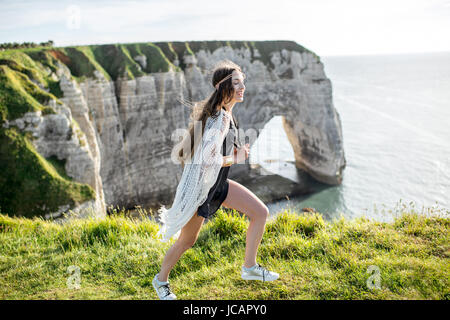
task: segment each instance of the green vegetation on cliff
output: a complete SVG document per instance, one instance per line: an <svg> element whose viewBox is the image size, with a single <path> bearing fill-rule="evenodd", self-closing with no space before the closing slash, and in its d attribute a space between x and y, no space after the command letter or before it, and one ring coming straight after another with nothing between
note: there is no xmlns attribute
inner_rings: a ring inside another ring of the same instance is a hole
<svg viewBox="0 0 450 320"><path fill-rule="evenodd" d="M155 42L109 44L65 47L51 49L52 54L68 66L73 76L79 81L84 81L86 77L94 78L94 70L98 71L108 79L117 80L118 78L131 79L148 74L159 72L180 71L187 67L184 60L184 56L193 55L201 50L212 52L222 47L228 47L234 49L249 49L251 61L259 60L270 68L274 68L270 58L272 53L283 49L300 52L308 52L313 54L319 62L319 57L307 49L293 41L200 41L178 42ZM146 63L145 67L140 65L138 56L145 56Z"/></svg>
<svg viewBox="0 0 450 320"><path fill-rule="evenodd" d="M80 82L84 81L86 77L95 78L94 71L97 70L108 80L117 80L118 78L131 79L155 72L167 72L170 70L180 70L173 66L159 47L151 43L132 43L130 44L112 44L100 45L80 46L60 48L57 49L65 56L65 63L69 68L73 76ZM145 56L147 64L144 69L135 59L138 56Z"/></svg>
<svg viewBox="0 0 450 320"><path fill-rule="evenodd" d="M28 49L8 50L0 52L0 116L1 120L0 135L0 166L2 170L0 177L0 207L3 212L13 215L30 217L58 211L59 207L69 205L71 209L76 205L95 198L94 190L88 185L75 182L65 173L64 166L59 165L58 170L54 170L58 163L54 158L44 159L35 149L31 141L35 138L28 132L21 131L15 125L7 128L2 125L7 121L12 121L23 116L28 112L41 111L43 115L54 114L55 110L47 105L53 99L59 104L63 104L58 98L63 96L58 83L50 76L51 72L56 72L56 59L45 48Z"/></svg>
<svg viewBox="0 0 450 320"><path fill-rule="evenodd" d="M55 87L53 83L45 83L50 80L42 75L46 73L45 67L56 73L57 61L67 66L76 80L82 82L88 77L95 78L94 71L98 71L108 80L115 80L119 78L132 79L147 74L158 72L166 72L170 70L180 71L186 67L183 57L187 55L194 55L201 50L212 52L222 47L228 47L234 49L249 49L251 61L260 60L271 69L273 66L270 59L272 53L283 49L300 52L308 52L314 55L320 62L320 58L311 51L293 41L191 41L187 42L157 42L127 43L63 47L19 49L0 52L0 59L5 59L6 55L10 60L22 64L21 68L29 75L33 73L33 78L44 84L49 88ZM146 66L142 67L136 59L137 56L145 56ZM58 97L59 92L53 92ZM174 64L178 60L178 67Z"/></svg>
<svg viewBox="0 0 450 320"><path fill-rule="evenodd" d="M247 218L236 211L219 209L214 218L202 227L197 241L180 259L170 274L171 285L179 299L431 299L450 299L449 236L449 219L442 217L427 217L407 212L400 215L391 223L374 222L366 219L350 220L342 219L326 223L319 214L298 214L288 211L282 212L267 222L265 231L258 253L257 262L279 273L281 278L273 282L245 281L240 278L240 269L244 261ZM163 244L154 238L160 226L149 219L138 220L129 218L122 212L102 220L89 219L72 221L62 225L37 219L13 218L0 214L0 299L158 299L151 284L153 276L159 271L164 255L173 242ZM69 271L71 266L79 270L79 288L74 288ZM378 268L379 273L371 273L372 268ZM380 286L371 277L378 277Z"/></svg>
<svg viewBox="0 0 450 320"><path fill-rule="evenodd" d="M22 116L27 112L34 112L40 110L44 112L52 112L46 109L53 110L49 107L45 106L52 99L61 104L57 97L61 95L61 91L55 81L48 77L47 72L43 64L34 60L25 52L30 51L36 55L37 49L22 49L20 50L9 50L0 52L0 113L1 121L9 120L13 120Z"/></svg>
<svg viewBox="0 0 450 320"><path fill-rule="evenodd" d="M0 210L4 213L25 217L42 216L49 212L57 212L60 206L70 205L70 209L84 202L95 198L95 192L89 185L78 183L65 174L63 163L53 157L46 159L37 152L30 141L30 133L22 134L15 126L8 129L0 128L0 166L2 170L0 177Z"/></svg>
<svg viewBox="0 0 450 320"><path fill-rule="evenodd" d="M82 82L86 80L86 78L96 78L94 72L94 71L98 71L104 76L106 80L111 80L111 78L105 70L97 61L94 55L90 46L80 46L76 47L70 47L60 48L53 53L60 58L68 67L72 75L78 82Z"/></svg>

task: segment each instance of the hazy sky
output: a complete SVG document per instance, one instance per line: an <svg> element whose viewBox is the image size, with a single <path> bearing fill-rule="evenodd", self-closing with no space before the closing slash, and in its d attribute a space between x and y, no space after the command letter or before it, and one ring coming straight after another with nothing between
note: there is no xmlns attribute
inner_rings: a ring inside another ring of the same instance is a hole
<svg viewBox="0 0 450 320"><path fill-rule="evenodd" d="M156 41L221 40L293 40L321 56L340 55L450 51L450 0L280 0L270 1L258 0L252 1L238 0L216 1L212 0L116 1L112 0L70 1L8 1L0 0L0 42L38 42L54 40L56 46L91 44Z"/></svg>

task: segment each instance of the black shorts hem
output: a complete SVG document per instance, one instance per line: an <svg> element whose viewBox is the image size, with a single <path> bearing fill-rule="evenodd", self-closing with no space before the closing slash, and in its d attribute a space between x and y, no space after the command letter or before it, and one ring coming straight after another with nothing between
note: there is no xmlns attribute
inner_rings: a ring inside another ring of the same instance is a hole
<svg viewBox="0 0 450 320"><path fill-rule="evenodd" d="M218 198L213 198L209 204L203 204L198 208L197 215L206 218L208 218L215 214L216 212L221 206L223 202L226 198L228 194L229 186L229 184L227 180L225 180L223 189L218 192ZM210 208L211 205L214 205L214 207L209 214L207 211L209 207Z"/></svg>

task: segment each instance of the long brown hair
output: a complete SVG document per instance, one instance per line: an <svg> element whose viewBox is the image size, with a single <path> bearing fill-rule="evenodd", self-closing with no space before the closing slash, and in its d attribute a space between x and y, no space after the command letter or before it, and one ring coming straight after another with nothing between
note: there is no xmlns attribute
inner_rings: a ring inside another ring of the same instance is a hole
<svg viewBox="0 0 450 320"><path fill-rule="evenodd" d="M241 69L237 64L227 59L216 64L213 70L212 83L214 91L208 98L197 102L191 103L185 100L181 102L191 107L190 121L187 134L183 138L179 146L181 150L177 151L178 160L184 169L185 162L188 158L193 159L194 151L194 147L198 146L201 140L208 117L216 118L219 114L221 106L229 103L232 101L234 94L234 90L231 77L220 84L217 90L214 88L216 84L235 70L243 74ZM195 142L194 139L194 122L201 121L202 125L201 129L202 135L197 135ZM188 150L185 155L184 150Z"/></svg>

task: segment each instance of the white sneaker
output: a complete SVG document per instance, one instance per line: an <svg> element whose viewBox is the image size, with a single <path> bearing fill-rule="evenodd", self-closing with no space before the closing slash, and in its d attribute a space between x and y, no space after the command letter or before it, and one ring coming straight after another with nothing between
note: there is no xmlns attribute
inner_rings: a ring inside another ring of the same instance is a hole
<svg viewBox="0 0 450 320"><path fill-rule="evenodd" d="M275 280L279 278L279 274L275 272L270 271L258 264L256 264L256 265L249 269L242 267L242 271L241 275L242 279L247 280L256 280L267 281L271 281Z"/></svg>
<svg viewBox="0 0 450 320"><path fill-rule="evenodd" d="M162 283L157 279L158 275L157 273L153 279L152 284L155 289L160 300L176 300L176 296L173 292L172 294L169 284L169 282L162 282Z"/></svg>

